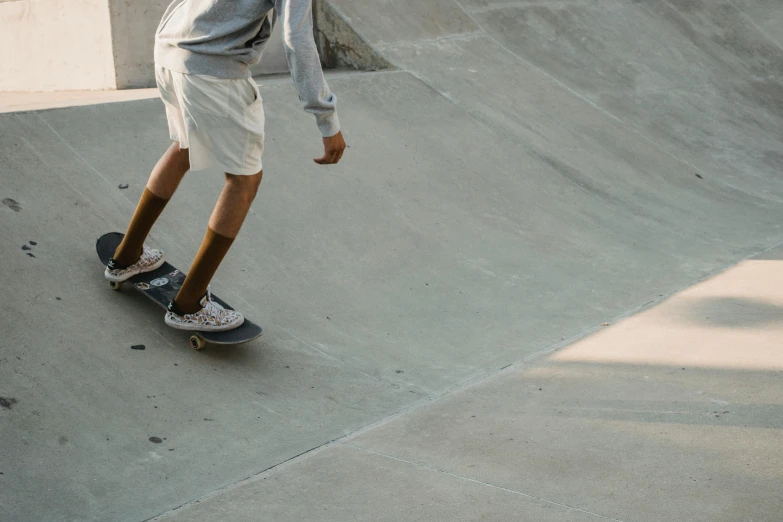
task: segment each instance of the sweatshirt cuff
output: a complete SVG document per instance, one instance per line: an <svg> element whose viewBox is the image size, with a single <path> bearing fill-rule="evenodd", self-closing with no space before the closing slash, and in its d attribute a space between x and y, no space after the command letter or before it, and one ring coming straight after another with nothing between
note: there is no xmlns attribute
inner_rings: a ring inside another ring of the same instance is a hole
<svg viewBox="0 0 783 522"><path fill-rule="evenodd" d="M315 116L317 125L323 137L330 137L336 135L340 130L339 120L336 112L329 112L331 113L317 115Z"/></svg>

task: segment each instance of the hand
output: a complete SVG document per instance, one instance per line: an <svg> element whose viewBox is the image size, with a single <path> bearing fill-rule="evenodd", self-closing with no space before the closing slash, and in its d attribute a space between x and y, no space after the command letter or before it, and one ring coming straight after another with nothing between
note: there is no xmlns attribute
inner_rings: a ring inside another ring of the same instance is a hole
<svg viewBox="0 0 783 522"><path fill-rule="evenodd" d="M346 147L346 145L341 132L339 132L333 136L323 138L324 148L324 156L313 161L321 165L336 164L340 160Z"/></svg>

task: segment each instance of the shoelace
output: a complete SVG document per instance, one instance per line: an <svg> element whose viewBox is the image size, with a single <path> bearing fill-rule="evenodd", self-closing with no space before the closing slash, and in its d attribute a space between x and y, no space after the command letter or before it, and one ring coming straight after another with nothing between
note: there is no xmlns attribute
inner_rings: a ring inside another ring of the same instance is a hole
<svg viewBox="0 0 783 522"><path fill-rule="evenodd" d="M217 317L220 315L220 309L218 304L212 300L210 286L208 285L206 298L206 302L204 308L205 311L210 315Z"/></svg>
<svg viewBox="0 0 783 522"><path fill-rule="evenodd" d="M151 264L152 260L152 254L151 249L150 249L145 245L143 248L142 253L138 262L136 263L143 264Z"/></svg>

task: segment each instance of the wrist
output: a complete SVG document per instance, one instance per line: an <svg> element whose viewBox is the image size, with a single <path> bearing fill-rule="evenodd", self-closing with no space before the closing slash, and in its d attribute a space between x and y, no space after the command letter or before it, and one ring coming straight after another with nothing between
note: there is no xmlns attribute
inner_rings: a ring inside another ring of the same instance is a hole
<svg viewBox="0 0 783 522"><path fill-rule="evenodd" d="M340 130L340 124L336 112L329 112L331 113L316 115L316 123L323 138L335 136Z"/></svg>

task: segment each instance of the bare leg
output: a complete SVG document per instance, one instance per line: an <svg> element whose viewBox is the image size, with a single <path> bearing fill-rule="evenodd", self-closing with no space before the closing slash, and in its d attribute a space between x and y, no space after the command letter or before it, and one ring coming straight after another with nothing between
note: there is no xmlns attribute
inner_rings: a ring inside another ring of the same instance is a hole
<svg viewBox="0 0 783 522"><path fill-rule="evenodd" d="M146 188L158 197L168 200L172 197L182 179L190 167L188 149L180 149L179 142L175 141L164 153L151 172Z"/></svg>
<svg viewBox="0 0 783 522"><path fill-rule="evenodd" d="M176 310L177 315L193 313L201 308L200 301L217 269L238 233L255 197L262 178L262 171L254 175L245 176L226 174L226 183L210 218L208 229L199 251L184 282L175 299Z"/></svg>
<svg viewBox="0 0 783 522"><path fill-rule="evenodd" d="M262 171L254 175L244 176L226 174L226 182L215 207L209 221L209 227L220 235L231 238L236 237L255 198L262 178Z"/></svg>
<svg viewBox="0 0 783 522"><path fill-rule="evenodd" d="M174 142L161 157L152 172L126 232L124 239L115 252L114 258L115 266L126 266L135 263L141 255L144 242L155 222L189 168L189 154L187 149L180 149L178 142Z"/></svg>

